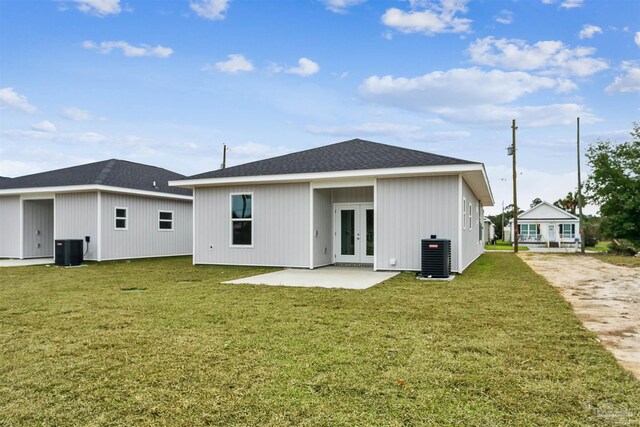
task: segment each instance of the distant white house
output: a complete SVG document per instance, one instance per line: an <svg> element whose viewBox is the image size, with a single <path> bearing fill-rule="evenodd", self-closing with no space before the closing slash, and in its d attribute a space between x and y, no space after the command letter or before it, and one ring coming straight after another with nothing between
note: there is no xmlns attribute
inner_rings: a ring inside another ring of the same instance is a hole
<svg viewBox="0 0 640 427"><path fill-rule="evenodd" d="M495 226L488 217L484 217L483 238L485 244L488 244L493 241L493 240L495 236Z"/></svg>
<svg viewBox="0 0 640 427"><path fill-rule="evenodd" d="M555 247L568 246L575 243L580 238L579 221L578 217L548 202L544 201L528 210L518 216L518 241L520 244L535 245L543 245L549 247ZM513 223L513 219L509 220L510 242L514 242Z"/></svg>

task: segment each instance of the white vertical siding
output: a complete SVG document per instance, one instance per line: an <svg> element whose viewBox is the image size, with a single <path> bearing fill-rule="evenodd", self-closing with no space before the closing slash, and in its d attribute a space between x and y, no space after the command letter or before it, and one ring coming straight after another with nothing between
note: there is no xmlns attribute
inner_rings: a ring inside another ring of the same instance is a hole
<svg viewBox="0 0 640 427"><path fill-rule="evenodd" d="M365 187L358 187L336 188L332 189L333 203L366 203L368 202L373 203L373 186L367 186Z"/></svg>
<svg viewBox="0 0 640 427"><path fill-rule="evenodd" d="M23 200L23 257L28 258L49 257L53 257L53 200Z"/></svg>
<svg viewBox="0 0 640 427"><path fill-rule="evenodd" d="M194 194L196 200L195 223L194 262L204 264L226 264L307 267L310 263L309 254L311 229L310 218L310 184L303 183L197 188ZM253 248L230 248L230 193L244 193L253 193L252 203L253 215Z"/></svg>
<svg viewBox="0 0 640 427"><path fill-rule="evenodd" d="M479 234L479 227L482 217L476 212L476 208L480 211L479 206L480 202L474 194L464 179L462 181L462 194L460 197L466 200L466 211L465 226L462 231L462 237L461 252L462 256L459 273L465 269L478 257L483 253L484 249L481 238ZM471 204L472 223L469 228L469 204ZM458 213L462 216L462 211Z"/></svg>
<svg viewBox="0 0 640 427"><path fill-rule="evenodd" d="M84 193L57 193L55 201L55 234L54 239L83 239L88 235L91 240L88 246L84 243L86 252L83 259L92 260L97 260L98 231L97 220L97 192L88 192Z"/></svg>
<svg viewBox="0 0 640 427"><path fill-rule="evenodd" d="M5 196L0 198L0 257L11 258L20 258L20 196Z"/></svg>
<svg viewBox="0 0 640 427"><path fill-rule="evenodd" d="M192 202L188 201L159 198L136 196L105 192L101 192L101 260L180 255L192 254ZM167 211L173 211L173 231L159 231L158 226L158 210ZM115 207L127 207L127 230L115 230Z"/></svg>
<svg viewBox="0 0 640 427"><path fill-rule="evenodd" d="M332 243L333 239L332 226L332 189L315 189L313 205L314 203L313 250L313 257L314 267L326 265L332 263Z"/></svg>
<svg viewBox="0 0 640 427"><path fill-rule="evenodd" d="M458 176L438 176L434 177L386 178L377 180L377 232L376 265L377 269L420 270L420 244L422 239L435 235L439 238L450 239L452 246L452 269L457 272L458 258L458 210ZM396 258L396 266L390 265L390 258Z"/></svg>

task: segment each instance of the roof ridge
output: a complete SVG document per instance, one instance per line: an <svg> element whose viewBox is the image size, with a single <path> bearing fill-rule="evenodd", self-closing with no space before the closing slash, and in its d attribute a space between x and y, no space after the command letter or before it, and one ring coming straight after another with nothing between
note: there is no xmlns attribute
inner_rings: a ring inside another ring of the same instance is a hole
<svg viewBox="0 0 640 427"><path fill-rule="evenodd" d="M100 172L96 178L94 183L97 185L104 183L104 182L108 176L116 162L117 162L117 159L110 159Z"/></svg>

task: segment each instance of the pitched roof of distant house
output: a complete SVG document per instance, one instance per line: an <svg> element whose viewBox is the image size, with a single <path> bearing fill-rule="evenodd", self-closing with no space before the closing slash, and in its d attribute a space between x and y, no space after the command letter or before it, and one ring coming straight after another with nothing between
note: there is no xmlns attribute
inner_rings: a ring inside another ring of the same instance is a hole
<svg viewBox="0 0 640 427"><path fill-rule="evenodd" d="M478 163L445 156L358 139L354 139L320 147L227 168L204 173L188 177L187 179L198 179L271 175L326 172L423 166L457 165Z"/></svg>
<svg viewBox="0 0 640 427"><path fill-rule="evenodd" d="M191 190L187 189L168 186L168 181L186 178L185 176L162 168L118 159L111 159L103 161L55 170L8 179L0 179L0 190L23 189L30 188L76 186L99 185L160 193L166 193L185 196L191 196Z"/></svg>
<svg viewBox="0 0 640 427"><path fill-rule="evenodd" d="M519 221L552 220L563 220L576 221L580 219L569 212L546 201L542 201L526 211L518 215ZM538 214L538 211L546 207L548 212L544 214ZM513 219L509 219L509 223L513 223Z"/></svg>

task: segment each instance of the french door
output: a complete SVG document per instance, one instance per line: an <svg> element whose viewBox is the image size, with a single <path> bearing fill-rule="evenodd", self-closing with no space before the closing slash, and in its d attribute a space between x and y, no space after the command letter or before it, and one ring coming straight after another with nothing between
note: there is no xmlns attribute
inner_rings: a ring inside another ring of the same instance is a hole
<svg viewBox="0 0 640 427"><path fill-rule="evenodd" d="M374 213L373 204L367 203L360 203L356 204L334 204L334 258L336 262L357 263L373 263L374 249Z"/></svg>

